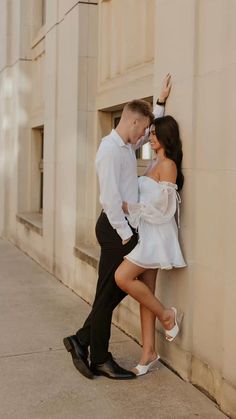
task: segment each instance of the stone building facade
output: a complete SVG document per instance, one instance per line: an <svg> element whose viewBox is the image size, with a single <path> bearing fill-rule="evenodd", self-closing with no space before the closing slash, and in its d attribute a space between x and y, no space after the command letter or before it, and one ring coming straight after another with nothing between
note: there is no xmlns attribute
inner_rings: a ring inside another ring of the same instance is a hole
<svg viewBox="0 0 236 419"><path fill-rule="evenodd" d="M235 104L236 70L236 0L83 0L1 0L0 5L0 234L14 243L86 300L92 302L96 283L99 250L95 239L94 226L100 210L94 160L100 139L115 126L125 103L134 98L141 98L151 101L156 100L163 76L169 71L173 76L173 86L166 111L179 121L183 141L185 185L182 194L181 223L180 239L188 267L182 270L160 273L158 277L157 293L166 304L176 304L185 314L181 336L171 345L165 342L158 324L156 334L157 346L163 360L183 377L208 392L226 413L236 418L236 337L234 331L234 321L236 314L236 273L235 258L236 210L235 188L236 178ZM127 297L116 310L113 321L140 341L139 309L135 301ZM149 149L144 149L138 157L138 169L140 174L150 158Z"/></svg>

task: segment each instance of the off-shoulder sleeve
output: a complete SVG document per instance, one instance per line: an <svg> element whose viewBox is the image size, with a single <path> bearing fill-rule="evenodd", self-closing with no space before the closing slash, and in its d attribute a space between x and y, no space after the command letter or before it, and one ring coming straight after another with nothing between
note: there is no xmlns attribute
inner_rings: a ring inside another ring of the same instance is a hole
<svg viewBox="0 0 236 419"><path fill-rule="evenodd" d="M147 202L141 202L136 204L128 203L129 219L131 225L136 229L139 225L141 219L149 223L154 224L163 224L169 222L175 214L178 205L179 207L180 200L179 195L176 190L173 186L169 186L164 184L161 191L159 199L155 202L155 206Z"/></svg>

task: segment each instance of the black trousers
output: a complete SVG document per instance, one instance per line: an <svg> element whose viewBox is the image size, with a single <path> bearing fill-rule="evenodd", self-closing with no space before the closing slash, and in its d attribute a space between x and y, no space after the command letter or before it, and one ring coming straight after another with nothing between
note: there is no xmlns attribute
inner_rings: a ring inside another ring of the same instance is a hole
<svg viewBox="0 0 236 419"><path fill-rule="evenodd" d="M111 329L112 313L114 309L122 300L127 295L115 284L114 275L116 270L123 260L123 257L131 251L137 245L137 234L133 231L133 235L131 239L126 245L122 245L121 239L115 229L111 226L105 213L103 211L97 220L96 229L96 233L97 239L101 247L101 253L99 265L97 287L94 302L91 311L82 328L77 331L76 335L81 344L86 346L90 346L90 354L91 362L96 364L103 363L107 360L108 351Z"/></svg>

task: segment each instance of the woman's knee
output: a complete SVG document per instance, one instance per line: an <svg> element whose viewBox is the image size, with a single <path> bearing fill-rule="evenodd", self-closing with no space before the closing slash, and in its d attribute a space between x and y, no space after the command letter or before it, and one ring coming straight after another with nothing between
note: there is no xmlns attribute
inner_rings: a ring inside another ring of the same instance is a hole
<svg viewBox="0 0 236 419"><path fill-rule="evenodd" d="M125 284L124 275L122 273L123 270L120 268L118 268L115 273L115 281L119 288L122 288L120 289L125 290Z"/></svg>

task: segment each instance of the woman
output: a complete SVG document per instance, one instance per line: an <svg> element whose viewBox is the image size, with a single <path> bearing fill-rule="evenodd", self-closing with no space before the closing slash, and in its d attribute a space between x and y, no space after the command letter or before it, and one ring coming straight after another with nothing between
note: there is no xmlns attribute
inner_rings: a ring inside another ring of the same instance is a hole
<svg viewBox="0 0 236 419"><path fill-rule="evenodd" d="M135 374L140 375L145 374L156 365L159 358L155 351L155 318L157 317L165 329L166 339L171 341L177 336L179 329L177 322L177 311L174 307L166 308L154 295L157 269L170 269L174 267L178 268L186 266L178 241L178 230L174 216L177 208L179 218L179 207L180 199L177 191L182 189L184 179L181 169L182 155L182 144L180 138L178 124L172 116L165 116L155 119L154 123L150 128L150 143L156 157L144 176L139 177L139 186L140 198L137 204L123 202L123 211L128 214L130 223L133 227L138 228L139 236L139 241L135 248L126 256L123 262L116 271L115 278L117 285L140 303L141 320L143 343L143 352L139 363L135 368Z"/></svg>

